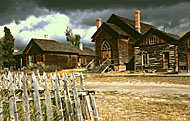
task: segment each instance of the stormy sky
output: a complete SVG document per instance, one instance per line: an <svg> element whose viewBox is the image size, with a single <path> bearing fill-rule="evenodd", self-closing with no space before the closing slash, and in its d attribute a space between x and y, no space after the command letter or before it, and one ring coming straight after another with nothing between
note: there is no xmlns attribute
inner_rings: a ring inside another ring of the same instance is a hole
<svg viewBox="0 0 190 121"><path fill-rule="evenodd" d="M113 13L127 18L134 19L134 10L138 8L141 12L141 21L155 26L160 29L163 29L164 25L166 27L166 31L172 33L176 34L190 29L190 0L0 0L0 37L4 36L3 28L6 26L10 29L15 39L15 49L19 49L23 48L27 45L31 38L44 38L44 35L47 34L49 39L53 39L63 43L66 42L65 33L66 27L68 26L72 28L74 34L81 34L81 41L85 44L92 45L91 41L91 37L96 30L96 18L101 17L103 22L107 21L108 19Z"/></svg>

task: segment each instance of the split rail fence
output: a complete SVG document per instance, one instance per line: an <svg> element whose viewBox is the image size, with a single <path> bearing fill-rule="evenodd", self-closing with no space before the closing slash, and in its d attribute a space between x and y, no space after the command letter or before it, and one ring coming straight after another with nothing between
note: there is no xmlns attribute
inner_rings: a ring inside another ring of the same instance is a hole
<svg viewBox="0 0 190 121"><path fill-rule="evenodd" d="M57 120L62 121L83 121L88 120L95 121L99 121L98 113L94 96L94 91L85 90L84 85L84 77L82 73L80 73L80 85L77 86L75 74L71 73L69 81L68 75L65 73L63 73L62 77L59 73L49 74L49 76L44 72L42 77L39 73L35 75L34 71L30 76L26 74L22 73L18 74L19 73L13 74L9 71L7 74L3 74L0 80L0 121L6 120L17 121L23 120L24 121L32 121L30 120L40 121L44 120L51 121Z"/></svg>

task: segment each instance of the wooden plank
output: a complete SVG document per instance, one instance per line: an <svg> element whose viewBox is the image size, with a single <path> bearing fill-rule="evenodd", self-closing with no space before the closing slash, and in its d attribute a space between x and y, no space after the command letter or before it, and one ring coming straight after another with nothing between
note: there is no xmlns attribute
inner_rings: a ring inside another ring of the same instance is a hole
<svg viewBox="0 0 190 121"><path fill-rule="evenodd" d="M48 88L49 86L47 81L47 77L44 71L43 75L43 79L45 83L45 99L46 111L47 121L52 121L53 119L53 110L51 104L52 106L51 101L51 96Z"/></svg>
<svg viewBox="0 0 190 121"><path fill-rule="evenodd" d="M36 77L33 71L32 74L32 80L34 88L34 94L33 92L34 98L34 103L36 115L36 120L38 121L42 121L42 114L40 101L40 97L39 93L38 88Z"/></svg>
<svg viewBox="0 0 190 121"><path fill-rule="evenodd" d="M9 90L10 91L9 96L9 107L10 113L9 111L10 115L10 120L13 121L18 121L18 114L16 105L15 92L14 93L15 89L14 86L13 77L10 77L12 75L9 75L10 81Z"/></svg>
<svg viewBox="0 0 190 121"><path fill-rule="evenodd" d="M83 118L80 104L78 98L78 94L76 86L76 83L74 73L71 73L70 79L71 79L72 84L73 94L75 105L77 115L78 121L83 121Z"/></svg>
<svg viewBox="0 0 190 121"><path fill-rule="evenodd" d="M0 96L0 121L3 121L3 101L1 93Z"/></svg>
<svg viewBox="0 0 190 121"><path fill-rule="evenodd" d="M84 77L81 71L80 76L80 86L81 90L85 90L84 85Z"/></svg>
<svg viewBox="0 0 190 121"><path fill-rule="evenodd" d="M30 121L30 113L29 100L28 101L29 98L27 90L26 80L27 82L26 78L22 72L22 76L21 74L20 78L21 76L20 80L22 78L23 85L23 89L22 98L23 107L24 115L23 113L24 117L24 121Z"/></svg>
<svg viewBox="0 0 190 121"><path fill-rule="evenodd" d="M62 101L61 100L59 87L58 82L58 77L55 77L55 91L54 95L55 93L56 106L56 110L59 115L59 117L60 115L63 121L64 121L63 109L62 105ZM55 76L55 73L54 74Z"/></svg>
<svg viewBox="0 0 190 121"><path fill-rule="evenodd" d="M94 115L94 121L99 121L99 117L97 108L96 103L94 97L90 92L89 95L91 103L92 108Z"/></svg>
<svg viewBox="0 0 190 121"><path fill-rule="evenodd" d="M93 111L91 105L89 96L87 96L89 95L85 96L85 98L88 110L90 118L91 121L94 121Z"/></svg>
<svg viewBox="0 0 190 121"><path fill-rule="evenodd" d="M68 119L72 121L76 120L75 119L74 112L72 106L71 98L70 95L68 82L68 78L67 74L64 74L63 72L63 78L65 90L65 101L66 105L67 105L69 106L65 108L67 108ZM68 101L67 99L68 96Z"/></svg>

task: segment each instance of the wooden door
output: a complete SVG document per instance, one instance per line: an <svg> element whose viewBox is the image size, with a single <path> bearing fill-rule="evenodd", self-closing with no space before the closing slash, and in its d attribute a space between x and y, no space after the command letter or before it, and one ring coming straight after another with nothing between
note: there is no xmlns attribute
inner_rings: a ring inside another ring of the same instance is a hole
<svg viewBox="0 0 190 121"><path fill-rule="evenodd" d="M169 52L164 52L163 55L163 69L168 69L169 67Z"/></svg>
<svg viewBox="0 0 190 121"><path fill-rule="evenodd" d="M101 54L101 58L102 62L106 60L107 58L111 59L112 58L111 55L111 47L108 41L104 41L102 46L102 50L101 48L102 51Z"/></svg>

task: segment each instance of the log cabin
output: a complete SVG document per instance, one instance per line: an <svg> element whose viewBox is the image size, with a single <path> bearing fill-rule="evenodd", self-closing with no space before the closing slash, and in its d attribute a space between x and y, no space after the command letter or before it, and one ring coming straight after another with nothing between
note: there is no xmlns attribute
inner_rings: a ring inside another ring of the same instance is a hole
<svg viewBox="0 0 190 121"><path fill-rule="evenodd" d="M86 66L89 62L93 60L95 57L94 51L89 48L84 47L82 50L80 48L72 46L67 46L56 41L55 40L39 39L32 38L28 45L27 44L26 48L21 50L14 54L17 61L16 67L19 68L25 66L27 67L32 63L36 64L38 62L42 62L46 65L54 65L59 66L59 67L64 69L75 68L81 63L82 67Z"/></svg>
<svg viewBox="0 0 190 121"><path fill-rule="evenodd" d="M180 39L178 43L178 47L179 63L179 72L190 72L190 31L186 31L185 33Z"/></svg>
<svg viewBox="0 0 190 121"><path fill-rule="evenodd" d="M157 29L156 28L152 28L147 32L145 33L141 39L140 39L134 44L135 48L135 57L134 61L135 63L134 67L135 71L146 72L178 72L178 66L179 62L178 57L178 42L180 38L178 35L171 34Z"/></svg>
<svg viewBox="0 0 190 121"><path fill-rule="evenodd" d="M140 22L140 11L136 9L135 14L135 20L133 20L126 18L113 14L111 16L108 20L108 21L102 24L101 19L102 18L97 18L96 22L97 24L97 30L92 37L92 42L96 43L95 44L96 65L100 65L105 62L104 61L108 59L112 60L111 62L114 66L115 71L132 70L134 70L134 48L133 46L136 42L139 39L151 28L155 28L154 26Z"/></svg>

